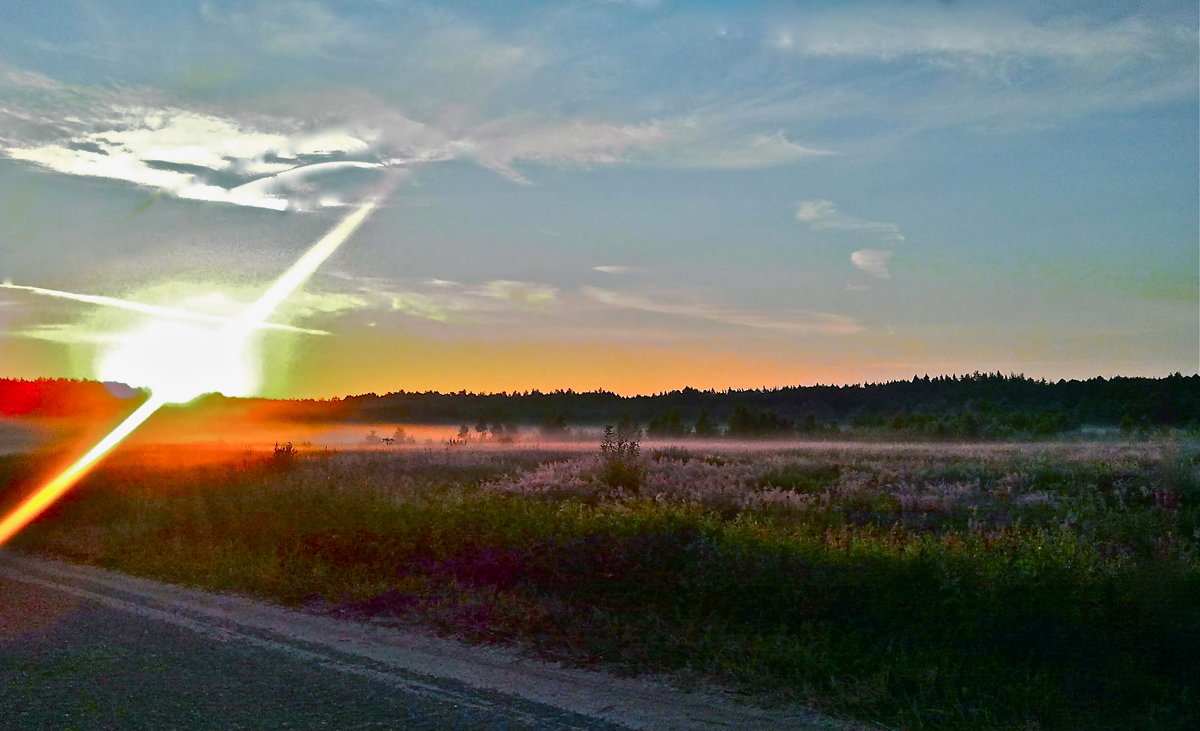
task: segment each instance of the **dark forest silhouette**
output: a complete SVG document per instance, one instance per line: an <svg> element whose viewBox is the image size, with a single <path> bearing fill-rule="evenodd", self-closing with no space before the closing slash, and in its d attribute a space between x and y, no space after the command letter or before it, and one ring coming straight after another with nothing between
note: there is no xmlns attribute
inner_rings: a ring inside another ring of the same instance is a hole
<svg viewBox="0 0 1200 731"><path fill-rule="evenodd" d="M608 391L577 392L570 390L485 393L394 392L381 395L370 393L325 400L228 399L217 394L203 397L188 408L217 413L228 410L259 417L308 422L474 424L479 431L537 427L547 434L564 433L574 426L611 424L652 437L716 436L751 437L836 434L848 429L940 437L1000 438L1050 436L1089 427L1116 428L1129 432L1161 428L1200 429L1200 375L1174 374L1164 378L1121 377L1050 381L997 373L975 373L961 376L915 377L909 380L851 385L796 386L764 389L699 390L691 388L650 395L624 397ZM64 417L118 413L124 400L139 393L122 385L63 379L0 379L0 417Z"/></svg>

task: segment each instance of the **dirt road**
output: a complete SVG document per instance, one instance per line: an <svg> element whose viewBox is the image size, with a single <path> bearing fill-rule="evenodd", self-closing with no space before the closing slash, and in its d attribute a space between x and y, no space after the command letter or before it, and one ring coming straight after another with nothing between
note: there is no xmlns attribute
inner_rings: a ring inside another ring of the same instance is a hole
<svg viewBox="0 0 1200 731"><path fill-rule="evenodd" d="M831 729L839 725L808 714L757 711L703 694L685 693L649 682L616 678L527 659L508 651L467 646L431 636L292 611L238 597L212 594L59 562L0 551L0 718L24 728L494 728L577 729L642 728L667 729Z"/></svg>

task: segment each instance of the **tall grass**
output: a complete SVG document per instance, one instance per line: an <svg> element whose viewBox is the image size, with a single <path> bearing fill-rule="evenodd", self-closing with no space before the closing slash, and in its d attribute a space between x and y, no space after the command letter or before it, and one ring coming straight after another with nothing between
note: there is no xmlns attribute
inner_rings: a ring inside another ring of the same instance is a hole
<svg viewBox="0 0 1200 731"><path fill-rule="evenodd" d="M942 449L889 447L718 454L671 448L636 457L637 489L612 478L609 454L453 451L231 455L181 468L148 453L119 455L19 539L21 547L174 581L250 593L352 616L424 625L478 641L515 641L549 656L631 672L672 671L693 682L720 682L757 695L906 728L1190 728L1200 725L1200 550L1200 479L1195 446L1143 444ZM21 464L0 464L19 484Z"/></svg>

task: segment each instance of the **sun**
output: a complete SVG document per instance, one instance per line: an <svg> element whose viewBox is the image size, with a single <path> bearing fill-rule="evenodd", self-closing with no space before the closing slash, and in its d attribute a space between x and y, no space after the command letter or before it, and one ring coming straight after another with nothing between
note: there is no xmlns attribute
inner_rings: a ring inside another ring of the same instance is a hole
<svg viewBox="0 0 1200 731"><path fill-rule="evenodd" d="M186 403L205 393L220 392L228 396L252 395L257 388L260 371L252 334L264 325L277 307L308 280L321 264L339 248L370 215L380 200L373 197L357 207L289 267L261 296L223 324L206 328L176 321L154 320L118 339L118 343L102 355L97 370L101 378L149 388L150 397L90 449L0 519L0 546L56 501L109 452L167 403Z"/></svg>
<svg viewBox="0 0 1200 731"><path fill-rule="evenodd" d="M205 393L216 392L232 397L253 395L258 389L261 373L255 345L249 334L239 329L206 327L171 321L154 321L120 337L115 345L100 356L96 372L103 381L115 381L146 388L164 403L186 403Z"/></svg>

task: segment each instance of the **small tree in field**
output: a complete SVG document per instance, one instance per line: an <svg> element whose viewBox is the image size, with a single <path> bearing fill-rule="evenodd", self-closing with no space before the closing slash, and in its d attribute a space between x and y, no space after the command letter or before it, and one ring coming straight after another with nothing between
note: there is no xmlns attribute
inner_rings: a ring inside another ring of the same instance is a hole
<svg viewBox="0 0 1200 731"><path fill-rule="evenodd" d="M644 466L641 459L639 442L635 439L629 438L611 425L606 425L600 446L601 454L601 463L600 480L611 488L627 489L636 494L639 490L644 476Z"/></svg>

